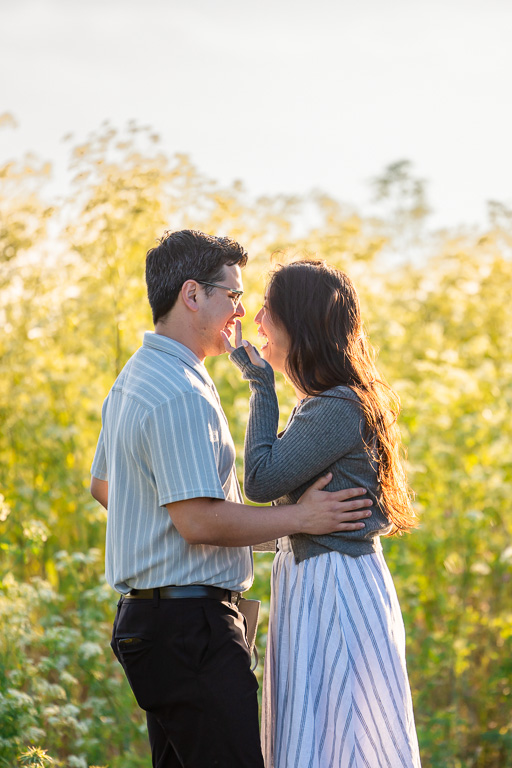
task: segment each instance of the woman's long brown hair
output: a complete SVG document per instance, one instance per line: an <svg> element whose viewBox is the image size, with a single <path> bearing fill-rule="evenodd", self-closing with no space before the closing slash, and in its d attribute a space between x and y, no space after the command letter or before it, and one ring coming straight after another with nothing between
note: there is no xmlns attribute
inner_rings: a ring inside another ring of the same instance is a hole
<svg viewBox="0 0 512 768"><path fill-rule="evenodd" d="M413 509L402 458L403 450L397 420L400 410L400 399L379 374L374 362L375 354L362 325L358 296L352 283L346 274L322 261L301 259L284 266L279 265L270 275L265 302L273 321L284 327L291 341L286 364L286 373L291 382L301 391L310 396L320 396L329 389L341 385L349 386L357 396L365 418L367 434L363 436L370 461L377 463L382 507L392 526L391 534L401 533L417 525L417 518Z"/></svg>

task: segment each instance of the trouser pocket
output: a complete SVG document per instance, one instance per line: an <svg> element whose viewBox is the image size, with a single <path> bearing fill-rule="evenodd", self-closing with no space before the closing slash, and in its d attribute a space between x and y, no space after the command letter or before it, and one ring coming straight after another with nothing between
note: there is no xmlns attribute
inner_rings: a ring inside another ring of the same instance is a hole
<svg viewBox="0 0 512 768"><path fill-rule="evenodd" d="M152 610L152 603L144 601L128 603L128 601L121 601L113 628L111 646L115 655L122 666L139 706L144 709L150 708L153 704L152 686L156 676L158 680L158 670L155 664L154 644L157 633L158 620L157 611Z"/></svg>
<svg viewBox="0 0 512 768"><path fill-rule="evenodd" d="M126 637L118 636L116 642L119 658L138 704L143 709L151 708L155 704L151 689L154 678L153 641L148 638L133 636Z"/></svg>

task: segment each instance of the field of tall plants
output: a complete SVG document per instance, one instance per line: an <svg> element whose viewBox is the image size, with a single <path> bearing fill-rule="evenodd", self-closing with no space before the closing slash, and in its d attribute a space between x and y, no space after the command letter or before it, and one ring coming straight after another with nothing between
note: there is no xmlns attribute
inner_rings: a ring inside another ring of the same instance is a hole
<svg viewBox="0 0 512 768"><path fill-rule="evenodd" d="M500 202L490 203L488 227L461 231L430 232L424 188L407 162L395 163L374 180L380 215L368 216L319 193L251 199L240 182L225 188L204 177L185 155L165 156L152 132L132 125L121 132L107 126L70 151L69 188L58 200L50 192L51 165L29 155L0 167L0 537L0 766L146 768L150 763L144 719L108 646L117 597L103 579L103 561L106 512L88 495L89 471L100 426L101 404L119 370L141 343L143 332L152 327L144 281L144 253L166 229L193 228L238 239L251 255L244 273L247 338L256 341L254 322L272 261L314 254L346 270L357 285L368 332L379 352L378 365L402 398L401 426L408 453L409 477L422 523L415 533L382 542L401 602L408 638L408 665L424 768L512 768L512 211ZM237 445L239 477L248 402L248 386L224 356L208 361ZM264 654L271 554L256 554L256 578L252 594L264 601L259 637L260 657ZM282 378L277 381L284 420L293 404L293 392Z"/></svg>

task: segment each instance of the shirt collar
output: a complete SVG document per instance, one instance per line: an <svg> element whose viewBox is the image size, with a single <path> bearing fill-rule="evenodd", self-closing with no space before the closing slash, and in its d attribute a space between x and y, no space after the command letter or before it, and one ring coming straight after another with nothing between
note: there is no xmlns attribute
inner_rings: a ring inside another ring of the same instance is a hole
<svg viewBox="0 0 512 768"><path fill-rule="evenodd" d="M186 365L197 373L205 383L215 389L215 386L205 366L193 352L186 346L166 336L165 336L148 331L144 333L143 346L155 349L170 355L179 359Z"/></svg>

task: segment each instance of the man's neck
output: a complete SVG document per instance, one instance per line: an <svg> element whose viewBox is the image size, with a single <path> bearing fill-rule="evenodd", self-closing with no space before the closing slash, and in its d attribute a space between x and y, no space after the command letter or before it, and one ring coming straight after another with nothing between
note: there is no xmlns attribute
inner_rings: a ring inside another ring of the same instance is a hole
<svg viewBox="0 0 512 768"><path fill-rule="evenodd" d="M169 338L181 344L186 347L196 355L203 364L206 356L200 347L190 329L185 329L178 323L157 321L155 325L155 333Z"/></svg>

